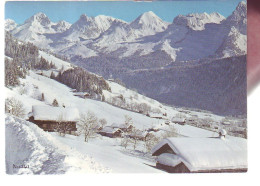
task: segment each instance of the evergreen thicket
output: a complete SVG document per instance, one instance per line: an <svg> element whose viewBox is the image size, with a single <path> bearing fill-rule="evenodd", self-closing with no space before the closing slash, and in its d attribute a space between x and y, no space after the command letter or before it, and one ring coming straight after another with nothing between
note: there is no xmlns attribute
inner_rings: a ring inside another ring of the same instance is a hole
<svg viewBox="0 0 260 186"><path fill-rule="evenodd" d="M83 69L78 67L75 67L75 68L67 70L63 72L59 72L59 74L54 78L58 81L72 88L77 90L79 92L87 92L91 94L93 97L93 95L97 95L101 96L102 94L102 90L106 90L111 91L111 90L107 82L102 78L90 73Z"/></svg>
<svg viewBox="0 0 260 186"><path fill-rule="evenodd" d="M25 78L27 73L30 69L41 70L47 70L51 69L56 68L54 64L53 63L48 61L42 57L39 60L39 51L37 47L31 43L24 43L19 41L12 36L9 32L5 32L5 56L9 57L10 58L5 58L5 86L9 87L10 86L15 86L19 85L19 78Z"/></svg>

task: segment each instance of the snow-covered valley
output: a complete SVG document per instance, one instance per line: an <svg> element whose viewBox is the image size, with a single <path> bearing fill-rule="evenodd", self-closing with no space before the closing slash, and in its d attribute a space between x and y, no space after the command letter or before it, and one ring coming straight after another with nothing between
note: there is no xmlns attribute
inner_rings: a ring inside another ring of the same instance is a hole
<svg viewBox="0 0 260 186"><path fill-rule="evenodd" d="M145 147L145 142L139 141L135 150L130 144L126 149L122 145L122 138L109 138L98 134L86 143L82 135L78 136L69 135L61 136L54 132L50 133L46 132L39 128L33 123L7 115L6 118L6 140L7 174L58 174L80 172L115 172L119 173L123 172L127 173L134 172L162 172L155 168L155 159ZM6 88L6 96L10 98L14 98L22 102L27 113L32 112L32 105L51 105L55 98L61 106L77 108L83 114L89 112L93 112L99 119L104 118L107 122L107 126L117 123L125 123L125 115L131 117L135 128L144 131L153 128L158 128L160 132L153 132L158 138L173 127L178 136L187 137L203 138L210 137L217 137L218 133L211 130L207 130L189 125L181 125L171 122L170 125L165 124L166 121L179 114L187 118L191 118L195 115L200 119L211 118L221 127L221 122L225 117L191 110L188 112L183 109L166 106L158 102L126 88L112 81L107 81L112 91L104 91L105 98L121 95L122 94L128 103L140 102L145 103L155 110L160 110L161 113L167 113L166 119L158 119L146 116L146 115L128 110L94 99L84 99L75 95L71 88L54 80L49 78L48 75L53 69L46 71L40 71L42 75L31 70L25 79L20 79L21 85L14 88ZM57 70L64 68L74 68L70 64L42 51L38 54L50 60L57 66ZM28 165L31 169L13 169L12 165ZM39 99L44 92L44 101ZM19 158L15 157L14 154L19 154ZM25 119L29 119L26 114Z"/></svg>

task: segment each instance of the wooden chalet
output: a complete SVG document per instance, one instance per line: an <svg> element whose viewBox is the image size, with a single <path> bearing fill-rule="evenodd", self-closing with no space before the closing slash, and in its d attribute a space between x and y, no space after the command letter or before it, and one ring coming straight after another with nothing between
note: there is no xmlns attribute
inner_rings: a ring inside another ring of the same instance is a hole
<svg viewBox="0 0 260 186"><path fill-rule="evenodd" d="M137 139L142 141L146 141L151 135L154 135L146 131L137 130L136 132L129 135L130 138Z"/></svg>
<svg viewBox="0 0 260 186"><path fill-rule="evenodd" d="M122 137L123 133L123 131L121 129L117 128L113 128L109 126L104 127L100 132L97 132L103 136L106 136L112 138Z"/></svg>
<svg viewBox="0 0 260 186"><path fill-rule="evenodd" d="M90 97L91 95L87 92L75 92L74 95L75 96L85 99Z"/></svg>
<svg viewBox="0 0 260 186"><path fill-rule="evenodd" d="M186 121L186 119L184 118L173 117L171 121L174 123L182 125L185 125Z"/></svg>
<svg viewBox="0 0 260 186"><path fill-rule="evenodd" d="M73 134L77 131L76 124L79 118L79 113L77 109L75 108L69 108L46 106L48 105L44 106L37 105L32 107L32 111L29 116L29 121L36 124L37 126L41 128L45 131L51 132L55 132L60 124L68 125L65 127L67 131L64 131L64 133L68 133Z"/></svg>
<svg viewBox="0 0 260 186"><path fill-rule="evenodd" d="M147 115L147 116L152 118L159 119L163 119L166 117L161 114L155 113L150 113L148 114Z"/></svg>
<svg viewBox="0 0 260 186"><path fill-rule="evenodd" d="M219 138L170 138L164 139L153 148L151 152L153 156L157 156L156 168L164 170L170 173L211 173L220 172L247 172L247 140L242 138L233 138L227 139L223 137Z"/></svg>
<svg viewBox="0 0 260 186"><path fill-rule="evenodd" d="M131 130L135 127L131 124L127 125L124 123L122 124L114 123L109 127L114 128L118 128L124 132L128 132L133 131Z"/></svg>

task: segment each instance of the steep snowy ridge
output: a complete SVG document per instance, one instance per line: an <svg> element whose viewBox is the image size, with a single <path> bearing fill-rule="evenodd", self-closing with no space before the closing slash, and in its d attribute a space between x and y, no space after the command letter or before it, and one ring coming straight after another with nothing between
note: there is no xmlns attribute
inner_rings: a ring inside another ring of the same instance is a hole
<svg viewBox="0 0 260 186"><path fill-rule="evenodd" d="M57 33L61 33L69 29L71 25L71 24L67 22L62 20L63 21L59 21L55 26L55 24L51 26Z"/></svg>
<svg viewBox="0 0 260 186"><path fill-rule="evenodd" d="M17 26L17 24L14 20L10 19L6 19L5 22L5 29L6 31L10 31L14 30Z"/></svg>
<svg viewBox="0 0 260 186"><path fill-rule="evenodd" d="M230 32L229 30L228 34L223 41L223 42L217 51L217 55L221 57L228 57L232 56L243 55L247 53L247 5L246 3L242 1L228 18L223 23L226 27L230 27Z"/></svg>
<svg viewBox="0 0 260 186"><path fill-rule="evenodd" d="M194 30L203 30L205 29L205 25L209 23L213 23L220 24L222 20L223 21L226 18L218 13L213 13L209 14L205 13L200 14L196 13L194 14L188 14L187 16L181 15L177 16L173 21L173 24L184 26L186 26L191 29Z"/></svg>
<svg viewBox="0 0 260 186"><path fill-rule="evenodd" d="M147 12L146 12L139 16L137 19L130 23L130 26L134 29L139 31L140 32L144 32L143 35L143 36L148 35L153 35L156 33L161 32L165 30L169 24L169 23L164 22L164 21L151 11Z"/></svg>
<svg viewBox="0 0 260 186"><path fill-rule="evenodd" d="M108 16L104 16L102 15L94 17L88 17L88 16L84 14L82 15L81 15L78 21L71 25L70 29L68 29L61 37L65 40L74 41L78 41L81 39L79 38L88 39L93 39L99 36L99 35L110 27L112 22L116 20L117 19Z"/></svg>

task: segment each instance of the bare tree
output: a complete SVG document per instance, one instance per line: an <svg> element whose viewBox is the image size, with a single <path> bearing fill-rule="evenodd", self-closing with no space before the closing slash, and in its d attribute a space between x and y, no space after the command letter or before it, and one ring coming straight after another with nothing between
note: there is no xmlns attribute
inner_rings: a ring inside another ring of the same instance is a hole
<svg viewBox="0 0 260 186"><path fill-rule="evenodd" d="M102 128L107 124L107 120L104 118L103 118L99 120L100 127Z"/></svg>
<svg viewBox="0 0 260 186"><path fill-rule="evenodd" d="M81 114L80 119L78 124L79 128L79 132L82 134L84 134L84 141L87 142L89 138L95 136L96 132L97 132L98 124L98 120L94 113L90 112L86 113L88 114Z"/></svg>
<svg viewBox="0 0 260 186"><path fill-rule="evenodd" d="M154 146L158 143L159 143L160 139L153 134L150 134L146 137L145 142L145 147L147 152L150 152Z"/></svg>
<svg viewBox="0 0 260 186"><path fill-rule="evenodd" d="M130 137L125 135L122 139L121 137L121 147L122 145L125 149L130 145L131 141L131 138L128 138Z"/></svg>
<svg viewBox="0 0 260 186"><path fill-rule="evenodd" d="M23 104L22 102L18 100L13 97L11 98L6 98L5 101L5 112L21 118L24 118L26 113L25 114L25 109Z"/></svg>
<svg viewBox="0 0 260 186"><path fill-rule="evenodd" d="M135 150L137 146L139 141L138 136L138 135L140 132L138 129L134 128L129 132L129 136L131 136L131 141L130 142L133 146L134 151Z"/></svg>

